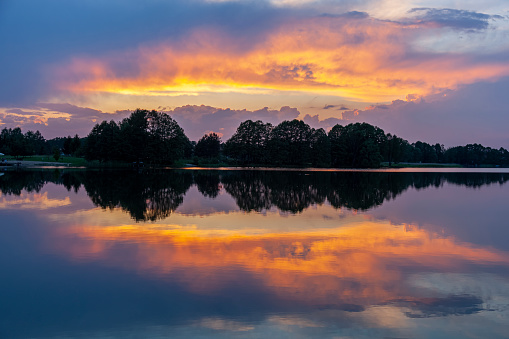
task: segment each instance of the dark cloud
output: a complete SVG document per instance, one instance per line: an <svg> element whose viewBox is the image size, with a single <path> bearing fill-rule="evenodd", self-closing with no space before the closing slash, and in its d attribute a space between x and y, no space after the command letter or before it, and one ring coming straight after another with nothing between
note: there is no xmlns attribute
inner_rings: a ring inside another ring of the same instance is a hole
<svg viewBox="0 0 509 339"><path fill-rule="evenodd" d="M404 314L410 318L421 318L444 317L452 315L464 315L478 313L483 310L483 300L477 296L469 295L451 295L451 296L440 298L426 298L404 301L400 301L395 304L408 307L412 310Z"/></svg>
<svg viewBox="0 0 509 339"><path fill-rule="evenodd" d="M461 30L481 30L489 27L489 21L495 19L501 19L504 17L497 15L490 15L471 11L445 8L414 8L408 12L417 15L416 19L421 23L434 23L444 27L449 27Z"/></svg>
<svg viewBox="0 0 509 339"><path fill-rule="evenodd" d="M266 76L273 81L276 80L310 80L315 79L313 72L310 65L298 65L296 66L282 66L273 69L266 73Z"/></svg>
<svg viewBox="0 0 509 339"><path fill-rule="evenodd" d="M98 117L102 112L102 111L90 108L81 107L73 105L66 103L41 103L37 105L42 108L45 108L50 110L69 114L73 117L85 117L89 118Z"/></svg>
<svg viewBox="0 0 509 339"><path fill-rule="evenodd" d="M355 19L364 19L369 18L369 14L365 12L354 11L350 11L342 14L335 14L325 13L320 16L325 17L342 18Z"/></svg>
<svg viewBox="0 0 509 339"><path fill-rule="evenodd" d="M334 108L337 110L348 110L350 109L343 105L335 105L327 104L321 109L326 110Z"/></svg>
<svg viewBox="0 0 509 339"><path fill-rule="evenodd" d="M34 120L29 117L12 115L6 114L0 114L0 120L2 123L2 128L14 128L32 121L32 120Z"/></svg>

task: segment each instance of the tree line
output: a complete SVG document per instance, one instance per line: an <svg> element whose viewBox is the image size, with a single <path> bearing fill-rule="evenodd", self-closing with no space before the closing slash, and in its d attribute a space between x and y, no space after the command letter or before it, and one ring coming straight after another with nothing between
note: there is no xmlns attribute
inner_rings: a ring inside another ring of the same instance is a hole
<svg viewBox="0 0 509 339"><path fill-rule="evenodd" d="M34 155L53 155L57 150L58 154L63 153L69 155L82 155L84 140L77 135L73 137L69 136L65 137L58 137L53 139L47 140L43 137L39 131L34 132L30 130L23 134L19 126L15 128L4 128L0 133L0 153L17 157L22 157Z"/></svg>
<svg viewBox="0 0 509 339"><path fill-rule="evenodd" d="M327 133L322 129L314 129L302 121L296 120L283 122L276 126L260 121L248 120L240 124L234 135L224 143L223 151L225 155L241 166L258 165L278 166L315 167L360 168L379 168L382 162L387 162L390 166L394 163L402 162L421 163L455 163L468 166L490 165L501 166L509 166L509 153L505 148L495 149L477 144L472 144L445 149L444 145L438 144L432 145L419 141L411 143L395 135L387 134L381 129L367 123L354 123L343 126L337 124Z"/></svg>
<svg viewBox="0 0 509 339"><path fill-rule="evenodd" d="M387 162L389 166L399 162L422 163L455 163L467 166L509 166L509 152L503 148L496 149L476 144L446 148L441 144L437 143L433 145L420 141L412 143L367 123L353 123L344 126L337 124L328 133L323 129L314 129L301 120L284 121L275 126L269 123L249 120L242 122L232 136L223 143L219 135L215 133L205 134L198 142L190 141L176 121L166 113L137 109L131 115L120 122L106 121L96 124L86 138L81 139L77 136L51 139L46 141L39 132L28 131L24 135L19 128L11 129L4 128L0 135L0 152L16 156L23 156L35 154L51 154L56 151L71 155L84 156L88 161L111 162L131 162L158 165L170 165L185 158L195 163L202 159L220 161L233 166L315 167L358 168L379 168L382 162Z"/></svg>

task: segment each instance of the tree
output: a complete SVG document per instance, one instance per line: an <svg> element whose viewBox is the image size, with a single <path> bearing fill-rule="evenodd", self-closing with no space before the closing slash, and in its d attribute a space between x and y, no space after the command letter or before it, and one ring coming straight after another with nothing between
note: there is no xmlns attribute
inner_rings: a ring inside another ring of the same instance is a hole
<svg viewBox="0 0 509 339"><path fill-rule="evenodd" d="M81 146L81 140L77 134L73 137L71 144L71 153L75 155L78 153L79 153Z"/></svg>
<svg viewBox="0 0 509 339"><path fill-rule="evenodd" d="M328 136L324 129L321 128L316 130L314 128L312 131L310 144L311 150L311 159L313 167L329 167L331 162L331 144Z"/></svg>
<svg viewBox="0 0 509 339"><path fill-rule="evenodd" d="M39 131L34 132L32 131L27 131L25 134L25 140L26 154L29 155L40 154L44 154L45 152L45 147L46 141Z"/></svg>
<svg viewBox="0 0 509 339"><path fill-rule="evenodd" d="M405 149L405 140L389 133L386 136L386 141L384 147L385 155L386 159L389 163L391 167L393 162L399 162L402 157L403 157Z"/></svg>
<svg viewBox="0 0 509 339"><path fill-rule="evenodd" d="M233 135L225 144L224 149L224 154L237 160L242 164L263 164L268 161L267 152L267 145L273 126L269 123L266 124L259 120L254 122L252 120L248 120L241 123Z"/></svg>
<svg viewBox="0 0 509 339"><path fill-rule="evenodd" d="M418 141L413 145L416 149L420 150L420 159L415 159L419 162L428 163L434 163L438 162L438 158L437 153L434 146L431 145L425 142Z"/></svg>
<svg viewBox="0 0 509 339"><path fill-rule="evenodd" d="M131 162L145 162L163 164L170 164L183 156L190 143L182 128L167 113L137 109L128 117L118 124L113 121L97 124L87 137L85 149L85 156L89 161L94 159L103 161L112 160L117 160Z"/></svg>
<svg viewBox="0 0 509 339"><path fill-rule="evenodd" d="M434 147L436 156L437 157L437 161L441 163L445 160L444 159L445 148L443 144L436 143L433 147Z"/></svg>
<svg viewBox="0 0 509 339"><path fill-rule="evenodd" d="M370 168L379 167L382 160L382 147L385 142L385 134L383 130L379 128L366 123L355 123L343 127L339 124L334 126L329 133L329 137L331 144L331 159L333 167L364 168Z"/></svg>
<svg viewBox="0 0 509 339"><path fill-rule="evenodd" d="M184 157L186 150L189 148L190 142L183 130L176 121L171 118L168 114L153 110L149 112L147 110L147 134L148 146L146 150L148 159L150 162L154 162L166 164L170 164L179 159Z"/></svg>
<svg viewBox="0 0 509 339"><path fill-rule="evenodd" d="M270 163L277 165L293 165L297 166L310 165L312 160L311 151L311 140L313 135L313 131L310 126L300 120L296 120L289 121L283 121L272 130L268 142L268 146L270 157Z"/></svg>
<svg viewBox="0 0 509 339"><path fill-rule="evenodd" d="M8 129L6 133L6 137L7 151L12 155L16 157L23 156L28 154L27 150L27 146L25 138L20 128L18 127L12 129Z"/></svg>
<svg viewBox="0 0 509 339"><path fill-rule="evenodd" d="M60 149L56 148L53 151L53 158L56 160L54 161L58 161L60 157L60 153L61 153Z"/></svg>
<svg viewBox="0 0 509 339"><path fill-rule="evenodd" d="M113 120L109 122L104 121L100 124L96 124L87 137L87 141L85 147L85 158L88 160L95 160L106 161L119 160L121 157L119 145L120 139L120 130L118 125Z"/></svg>
<svg viewBox="0 0 509 339"><path fill-rule="evenodd" d="M120 139L122 143L122 160L133 162L143 162L148 160L148 151L154 146L149 141L147 130L148 126L148 110L136 109L131 115L123 120L120 124Z"/></svg>
<svg viewBox="0 0 509 339"><path fill-rule="evenodd" d="M219 136L215 133L211 132L211 133L204 135L197 143L195 149L195 155L199 157L213 158L219 156L220 148L221 141Z"/></svg>
<svg viewBox="0 0 509 339"><path fill-rule="evenodd" d="M72 153L71 148L72 140L73 140L71 136L67 136L69 137L65 138L64 144L62 150L64 154L70 155Z"/></svg>

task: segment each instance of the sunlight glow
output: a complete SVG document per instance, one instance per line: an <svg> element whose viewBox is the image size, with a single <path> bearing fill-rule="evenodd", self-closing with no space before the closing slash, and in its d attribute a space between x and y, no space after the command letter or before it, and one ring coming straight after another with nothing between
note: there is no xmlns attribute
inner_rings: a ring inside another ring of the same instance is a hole
<svg viewBox="0 0 509 339"><path fill-rule="evenodd" d="M409 94L421 96L480 80L495 79L509 74L509 64L505 62L490 62L474 61L463 55L436 53L425 56L413 56L409 41L421 28L417 26L402 26L396 23L367 19L349 19L330 17L295 20L283 24L263 41L252 45L229 37L223 32L211 30L197 30L185 41L178 46L162 44L158 46L140 47L138 51L114 55L101 59L76 58L65 67L56 71L59 76L61 88L80 93L100 92L152 96L198 95L202 93L227 93L231 92L249 94L272 93L276 91L292 91L337 96L365 101L386 101L404 97ZM125 60L132 63L131 71L121 75L115 71L115 64Z"/></svg>

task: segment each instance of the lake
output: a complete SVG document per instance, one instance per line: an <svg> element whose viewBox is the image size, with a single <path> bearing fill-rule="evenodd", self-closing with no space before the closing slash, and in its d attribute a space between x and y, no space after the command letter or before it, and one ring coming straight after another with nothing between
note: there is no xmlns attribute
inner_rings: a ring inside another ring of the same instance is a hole
<svg viewBox="0 0 509 339"><path fill-rule="evenodd" d="M36 169L0 172L0 338L173 338L177 337L298 338L509 338L509 172L503 169L475 170L326 171L212 170L124 170Z"/></svg>

